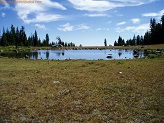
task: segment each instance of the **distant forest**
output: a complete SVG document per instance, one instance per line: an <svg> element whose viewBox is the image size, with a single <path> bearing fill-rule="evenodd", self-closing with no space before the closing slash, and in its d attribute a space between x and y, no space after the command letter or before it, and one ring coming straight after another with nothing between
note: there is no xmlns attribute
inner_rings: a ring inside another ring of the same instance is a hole
<svg viewBox="0 0 164 123"><path fill-rule="evenodd" d="M23 26L22 25L20 29L17 27L16 29L12 24L10 30L7 28L6 31L3 27L3 32L1 36L0 34L0 46L17 46L15 47L22 46L49 46L56 45L60 44L60 45L68 47L75 46L75 44L71 42L72 43L69 43L62 41L60 37L58 36L56 37L57 41L55 42L50 43L49 35L47 34L45 35L45 39L42 40L38 37L36 29L34 33L34 34L30 35L32 36L27 37L25 30L25 27Z"/></svg>
<svg viewBox="0 0 164 123"><path fill-rule="evenodd" d="M17 46L15 47L22 46L46 46L59 45L59 44L66 47L74 47L75 45L75 43L69 43L62 41L60 37L58 36L56 37L57 41L55 42L50 42L49 35L47 34L45 35L45 39L42 40L38 37L36 29L34 33L27 37L24 26L21 26L20 30L17 26L16 29L12 24L10 30L7 28L8 29L3 28L2 36L1 34L0 37L0 46ZM124 46L143 45L162 44L164 43L164 14L161 18L161 22L157 24L155 19L150 19L150 30L146 32L144 36L136 35L133 36L133 38L126 41L120 36L119 36L118 40L114 42L114 46ZM105 38L104 45L107 46L107 43Z"/></svg>
<svg viewBox="0 0 164 123"><path fill-rule="evenodd" d="M134 34L133 39L130 39L126 41L120 36L119 35L118 41L116 41L114 42L114 46L127 46L131 45L129 46L138 45L146 45L159 44L163 44L164 42L164 14L161 18L161 23L156 23L156 20L154 19L150 19L150 30L146 32L144 36L137 35L136 37Z"/></svg>

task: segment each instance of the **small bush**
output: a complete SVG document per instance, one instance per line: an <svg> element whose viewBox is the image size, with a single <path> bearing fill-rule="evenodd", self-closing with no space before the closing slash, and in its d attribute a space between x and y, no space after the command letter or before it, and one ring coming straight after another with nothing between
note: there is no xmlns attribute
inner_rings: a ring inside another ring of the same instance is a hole
<svg viewBox="0 0 164 123"><path fill-rule="evenodd" d="M148 54L148 58L153 59L153 58L157 58L157 55L155 54Z"/></svg>
<svg viewBox="0 0 164 123"><path fill-rule="evenodd" d="M123 64L123 61L118 61L116 64L118 65Z"/></svg>

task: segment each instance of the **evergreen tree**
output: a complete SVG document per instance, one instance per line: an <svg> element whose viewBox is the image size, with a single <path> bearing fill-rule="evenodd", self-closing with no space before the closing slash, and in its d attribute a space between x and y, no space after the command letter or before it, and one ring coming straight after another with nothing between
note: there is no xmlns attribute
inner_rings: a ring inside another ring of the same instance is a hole
<svg viewBox="0 0 164 123"><path fill-rule="evenodd" d="M162 29L161 34L162 32L162 37L160 43L164 43L164 14L161 18Z"/></svg>
<svg viewBox="0 0 164 123"><path fill-rule="evenodd" d="M136 44L139 45L141 44L141 39L139 35L137 35Z"/></svg>
<svg viewBox="0 0 164 123"><path fill-rule="evenodd" d="M6 31L6 35L5 33L6 37L6 46L8 46L12 43L10 42L11 40L10 41L11 38L10 32L7 27Z"/></svg>
<svg viewBox="0 0 164 123"><path fill-rule="evenodd" d="M11 37L10 41L10 45L15 45L15 39L16 37L15 28L12 24L11 26L11 30L10 33Z"/></svg>
<svg viewBox="0 0 164 123"><path fill-rule="evenodd" d="M133 38L132 45L136 45L136 36L134 34Z"/></svg>
<svg viewBox="0 0 164 123"><path fill-rule="evenodd" d="M150 33L147 31L144 36L144 45L148 45L151 44L150 41Z"/></svg>
<svg viewBox="0 0 164 123"><path fill-rule="evenodd" d="M150 22L150 29L151 33L149 34L151 34L150 43L148 44L155 44L156 40L155 32L156 30L156 20L155 19L151 19Z"/></svg>
<svg viewBox="0 0 164 123"><path fill-rule="evenodd" d="M49 44L49 36L50 35L46 34L46 46L50 45Z"/></svg>
<svg viewBox="0 0 164 123"><path fill-rule="evenodd" d="M36 30L35 31L33 38L34 46L38 46L38 36Z"/></svg>
<svg viewBox="0 0 164 123"><path fill-rule="evenodd" d="M46 41L45 38L42 42L42 46L46 46Z"/></svg>
<svg viewBox="0 0 164 123"><path fill-rule="evenodd" d="M15 40L15 44L17 49L18 47L19 41L20 39L19 34L20 36L18 26L16 29Z"/></svg>
<svg viewBox="0 0 164 123"><path fill-rule="evenodd" d="M134 34L133 39L130 39L126 41L126 45L146 45L155 44L159 44L164 43L164 14L161 18L161 23L156 23L156 20L154 19L150 19L150 31L145 32L145 34L146 35L142 36L137 35L137 38ZM114 43L115 47L116 45L121 46L124 44L123 41L123 40L119 35L118 42L115 41Z"/></svg>
<svg viewBox="0 0 164 123"><path fill-rule="evenodd" d="M104 46L107 46L107 41L105 37L104 42Z"/></svg>
<svg viewBox="0 0 164 123"><path fill-rule="evenodd" d="M3 32L1 37L1 33L0 36L0 45L2 46L15 45L17 49L19 45L20 46L44 46L42 45L46 46L50 46L48 45L52 44L48 41L50 41L49 36L50 35L46 34L46 39L41 42L40 38L38 38L37 32L35 29L35 33L27 38L26 32L25 31L25 27L23 26L22 25L20 31L17 26L16 30L14 26L15 25L11 25L11 29L10 31L7 27L6 31L3 26ZM69 43L65 43L60 39L59 35L57 38L58 42L56 44L61 44L63 46L67 46L68 44ZM75 44L71 42L70 45L71 46L75 46ZM52 43L53 44L54 44L56 43Z"/></svg>
<svg viewBox="0 0 164 123"><path fill-rule="evenodd" d="M161 42L162 40L162 35L163 37L162 30L162 26L159 22L157 25L156 23L155 34L155 40L153 41L156 41L152 43L155 44L159 44L163 42Z"/></svg>
<svg viewBox="0 0 164 123"><path fill-rule="evenodd" d="M68 45L66 41L64 45L66 48Z"/></svg>
<svg viewBox="0 0 164 123"><path fill-rule="evenodd" d="M121 39L123 38L119 36L118 41L118 46L123 46L125 43L123 39Z"/></svg>
<svg viewBox="0 0 164 123"><path fill-rule="evenodd" d="M128 39L126 42L126 46L129 46L130 44Z"/></svg>
<svg viewBox="0 0 164 123"><path fill-rule="evenodd" d="M140 44L143 45L144 45L144 39L142 35L140 39Z"/></svg>
<svg viewBox="0 0 164 123"><path fill-rule="evenodd" d="M20 33L19 39L20 37L19 44L21 46L25 46L27 39L25 32L25 27L23 26L21 26Z"/></svg>
<svg viewBox="0 0 164 123"><path fill-rule="evenodd" d="M118 44L116 40L114 43L114 46L118 46Z"/></svg>
<svg viewBox="0 0 164 123"><path fill-rule="evenodd" d="M39 37L38 41L37 45L38 43L38 46L41 46L41 39Z"/></svg>
<svg viewBox="0 0 164 123"><path fill-rule="evenodd" d="M1 39L1 46L7 46L7 40L6 33L4 27L3 28L3 33Z"/></svg>

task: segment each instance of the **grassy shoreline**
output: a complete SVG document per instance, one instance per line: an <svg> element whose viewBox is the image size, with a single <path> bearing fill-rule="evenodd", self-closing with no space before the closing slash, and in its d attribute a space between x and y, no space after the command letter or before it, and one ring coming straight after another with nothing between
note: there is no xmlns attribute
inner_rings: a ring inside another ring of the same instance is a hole
<svg viewBox="0 0 164 123"><path fill-rule="evenodd" d="M155 45L147 45L139 46L141 45L135 46L87 46L77 47L79 46L73 47L64 47L60 48L44 47L45 46L41 47L25 47L19 46L17 50L15 46L0 47L0 52L2 51L6 51L21 50L25 51L28 50L32 50L47 49L68 49L66 50L73 49L134 49L143 50L148 49L153 50L160 49L164 49L164 44L159 44Z"/></svg>
<svg viewBox="0 0 164 123"><path fill-rule="evenodd" d="M117 122L163 122L164 116L164 96L163 92L164 88L164 58L128 60L115 60L107 61L101 60L97 61L79 60L62 61L36 60L29 60L11 59L1 58L0 63L0 122L10 122L14 123L27 122L58 122L62 123L67 122L94 122L98 123L108 122L112 123Z"/></svg>

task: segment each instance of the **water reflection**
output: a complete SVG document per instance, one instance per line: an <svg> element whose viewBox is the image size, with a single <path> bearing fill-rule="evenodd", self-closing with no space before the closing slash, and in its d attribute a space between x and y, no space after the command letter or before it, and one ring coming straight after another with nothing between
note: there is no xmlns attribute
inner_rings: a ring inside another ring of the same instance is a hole
<svg viewBox="0 0 164 123"><path fill-rule="evenodd" d="M56 54L56 56L61 57L59 56L64 55L64 50L57 50L57 51L52 53Z"/></svg>
<svg viewBox="0 0 164 123"><path fill-rule="evenodd" d="M19 53L13 52L4 52L0 53L0 57L1 56L12 58L25 58L25 56L29 56L30 59L57 59L61 60L68 59L81 59L92 60L96 60L101 59L108 60L107 55L110 54L112 55L112 58L110 59L131 59L135 58L133 50L125 50L112 49L108 50L39 50L24 52L17 52ZM138 58L144 57L144 51L140 50L138 52L137 50Z"/></svg>
<svg viewBox="0 0 164 123"><path fill-rule="evenodd" d="M46 51L46 59L49 59L49 51Z"/></svg>
<svg viewBox="0 0 164 123"><path fill-rule="evenodd" d="M118 54L120 58L122 54L122 50L118 50Z"/></svg>

